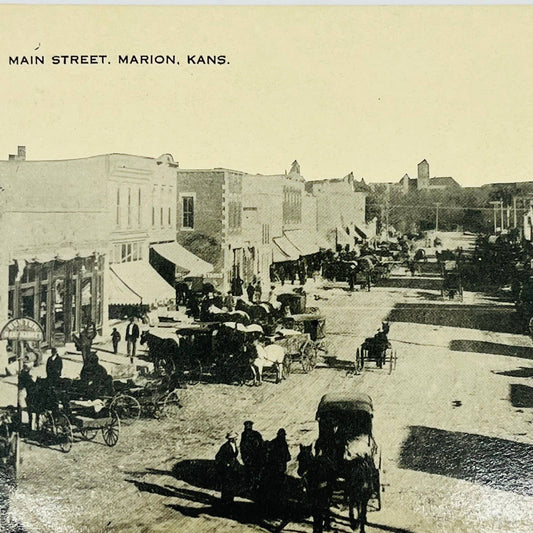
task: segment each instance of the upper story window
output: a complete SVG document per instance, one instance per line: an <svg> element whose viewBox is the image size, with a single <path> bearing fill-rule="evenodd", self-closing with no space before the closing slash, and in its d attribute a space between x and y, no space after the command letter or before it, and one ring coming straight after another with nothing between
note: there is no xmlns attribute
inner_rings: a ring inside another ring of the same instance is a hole
<svg viewBox="0 0 533 533"><path fill-rule="evenodd" d="M138 193L138 201L137 222L138 226L142 226L142 191L140 187L139 186Z"/></svg>
<svg viewBox="0 0 533 533"><path fill-rule="evenodd" d="M116 202L116 224L119 228L120 226L121 211L120 202L120 187L117 187Z"/></svg>
<svg viewBox="0 0 533 533"><path fill-rule="evenodd" d="M192 229L194 228L194 196L182 196L182 227Z"/></svg>

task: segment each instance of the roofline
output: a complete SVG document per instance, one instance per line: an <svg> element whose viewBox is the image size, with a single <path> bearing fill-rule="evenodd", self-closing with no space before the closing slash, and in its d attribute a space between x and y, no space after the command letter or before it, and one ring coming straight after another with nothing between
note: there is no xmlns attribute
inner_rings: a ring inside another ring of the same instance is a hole
<svg viewBox="0 0 533 533"><path fill-rule="evenodd" d="M29 160L25 159L1 160L0 162L13 163L31 163L52 162L56 162L79 161L89 159L101 158L105 157L114 156L126 156L133 157L150 160L156 161L160 156L156 157L152 157L148 156L116 152L111 153L107 153L75 158L57 159L33 160L34 159ZM160 155L172 155L167 152Z"/></svg>

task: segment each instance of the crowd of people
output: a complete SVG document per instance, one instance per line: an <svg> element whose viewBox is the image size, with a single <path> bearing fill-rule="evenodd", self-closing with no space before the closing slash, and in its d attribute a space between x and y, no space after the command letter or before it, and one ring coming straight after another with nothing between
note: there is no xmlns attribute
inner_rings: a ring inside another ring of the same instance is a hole
<svg viewBox="0 0 533 533"><path fill-rule="evenodd" d="M266 507L283 506L287 498L286 481L287 465L291 459L285 429L280 428L274 438L269 441L265 441L261 433L253 428L254 422L249 420L244 422L244 428L241 434L239 446L237 445L238 435L234 432L227 432L226 441L220 448L215 457L215 463L221 494L221 504L230 505L240 490L250 497L260 500Z"/></svg>

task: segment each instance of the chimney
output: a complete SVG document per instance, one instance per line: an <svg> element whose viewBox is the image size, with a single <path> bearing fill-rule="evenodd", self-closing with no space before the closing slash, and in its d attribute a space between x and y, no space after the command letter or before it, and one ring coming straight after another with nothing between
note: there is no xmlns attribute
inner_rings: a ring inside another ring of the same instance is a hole
<svg viewBox="0 0 533 533"><path fill-rule="evenodd" d="M20 160L25 161L26 159L26 146L18 146L17 155L17 159Z"/></svg>

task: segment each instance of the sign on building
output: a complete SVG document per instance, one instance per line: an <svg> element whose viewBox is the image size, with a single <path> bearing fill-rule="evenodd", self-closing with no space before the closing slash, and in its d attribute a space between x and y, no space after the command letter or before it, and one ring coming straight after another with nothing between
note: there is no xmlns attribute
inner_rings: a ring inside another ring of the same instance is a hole
<svg viewBox="0 0 533 533"><path fill-rule="evenodd" d="M31 318L22 317L9 320L2 329L0 333L0 340L27 341L42 341L44 338L44 333L40 324Z"/></svg>

